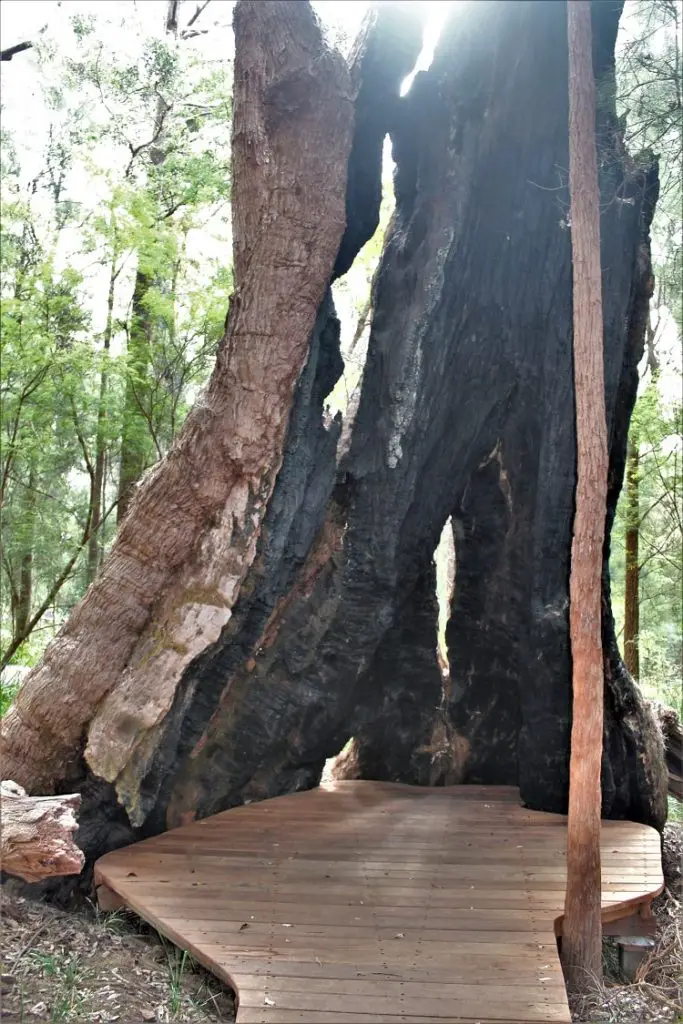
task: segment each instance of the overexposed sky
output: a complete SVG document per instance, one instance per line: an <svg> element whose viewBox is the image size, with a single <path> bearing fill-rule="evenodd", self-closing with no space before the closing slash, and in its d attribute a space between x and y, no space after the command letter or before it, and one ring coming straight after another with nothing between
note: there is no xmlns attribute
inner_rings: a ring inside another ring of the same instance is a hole
<svg viewBox="0 0 683 1024"><path fill-rule="evenodd" d="M3 49L27 39L53 43L60 55L76 54L75 38L70 25L74 15L96 14L98 23L106 22L106 46L120 58L139 59L142 36L162 35L168 0L2 0L0 7L0 38ZM44 168L49 126L56 114L49 112L42 89L48 72L44 64L39 72L35 51L29 50L0 65L2 76L2 123L13 139L20 159L22 186L26 187ZM192 40L192 48L208 61L232 56L234 49L232 26L233 0L211 0L195 24L203 33ZM370 5L368 0L313 0L313 5L329 32L331 39L348 51ZM429 66L443 20L458 0L398 0L400 4L420 8L425 24L425 47L415 70ZM214 238L208 229L191 232L189 243L190 254L200 259L210 254L222 261L230 261L229 235L223 227ZM87 197L92 204L107 186L105 179L89 178L84 166L73 166L66 181L66 198ZM84 270L78 239L69 228L60 237L58 264ZM102 330L103 303L99 299L104 286L105 269L89 270L94 330ZM338 301L348 307L342 316L345 331L354 332L353 296L365 282L352 280L353 270ZM116 290L123 314L132 286L133 264ZM127 161L126 151L115 153L92 153L99 166L114 166L115 159ZM184 27L197 9L197 0L182 0L179 26ZM51 203L47 193L43 198L47 208ZM40 204L40 194L33 201Z"/></svg>
<svg viewBox="0 0 683 1024"><path fill-rule="evenodd" d="M162 34L167 0L1 0L0 5L0 39L3 49L27 39L43 38L53 40L62 51L73 39L69 21L75 14L86 15L94 12L108 20L107 43L118 53L135 53L140 40L131 30L132 14L145 34ZM18 148L24 180L28 184L42 166L49 122L49 116L42 92L34 54L28 51L2 64L2 124L11 134ZM230 56L234 50L231 25L233 0L211 0L196 24L206 32L192 42L208 60ZM313 0L313 5L335 40L340 34L351 40L355 36L370 5L368 0ZM429 66L443 21L463 0L391 0L418 9L423 13L425 26L424 45L416 70ZM667 324L663 348L670 353L671 377L662 383L672 401L680 395L680 348L673 324ZM181 27L187 22L197 8L197 0L183 0L180 15ZM632 4L627 1L622 22L622 32L628 32L629 10Z"/></svg>

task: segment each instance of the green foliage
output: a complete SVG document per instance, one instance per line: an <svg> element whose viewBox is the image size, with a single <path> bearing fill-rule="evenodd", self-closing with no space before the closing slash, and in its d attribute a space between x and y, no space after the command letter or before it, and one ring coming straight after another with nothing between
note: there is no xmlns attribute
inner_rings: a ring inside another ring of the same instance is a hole
<svg viewBox="0 0 683 1024"><path fill-rule="evenodd" d="M681 331L683 269L681 215L681 180L683 172L683 66L681 51L682 12L679 0L633 0L625 8L623 42L617 58L619 110L626 123L626 142L631 152L648 160L653 153L659 158L660 192L653 234L654 265L660 286L660 300L668 307Z"/></svg>
<svg viewBox="0 0 683 1024"><path fill-rule="evenodd" d="M683 458L681 394L681 274L683 138L683 64L681 60L681 8L677 0L634 0L625 7L617 59L618 105L626 127L626 143L636 160L651 161L653 154L658 157L661 188L652 229L652 253L657 285L647 335L646 363L643 367L640 393L632 421L630 439L639 452L637 524L639 536L640 682L644 692L680 710L683 655L681 637L683 578L681 555L683 548ZM622 493L612 537L613 605L619 630L623 621L625 532L627 526L626 495Z"/></svg>
<svg viewBox="0 0 683 1024"><path fill-rule="evenodd" d="M20 685L18 680L14 679L9 682L4 682L0 680L0 718L2 718L13 702Z"/></svg>
<svg viewBox="0 0 683 1024"><path fill-rule="evenodd" d="M639 602L640 614L639 640L642 688L646 694L681 710L681 667L683 656L681 625L683 618L683 565L681 559L683 532L681 497L683 493L683 446L681 440L681 404L669 406L662 399L656 374L644 390L636 406L631 426L631 437L637 442L639 453L638 487L639 493L638 515L640 584ZM613 531L611 565L615 616L619 630L623 621L624 583L624 550L627 512L623 493Z"/></svg>
<svg viewBox="0 0 683 1024"><path fill-rule="evenodd" d="M166 34L162 21L151 35L132 8L126 19L126 47L110 46L110 9L105 5L95 13L71 18L71 36L57 41L45 33L36 48L46 124L40 169L27 183L27 168L33 161L21 135L3 130L0 149L1 203L0 241L2 360L2 503L3 531L1 604L3 663L32 664L83 592L111 542L115 529L120 472L127 445L139 455L136 478L167 450L210 371L223 328L231 285L224 207L229 200L230 70L226 61L204 61L195 43Z"/></svg>

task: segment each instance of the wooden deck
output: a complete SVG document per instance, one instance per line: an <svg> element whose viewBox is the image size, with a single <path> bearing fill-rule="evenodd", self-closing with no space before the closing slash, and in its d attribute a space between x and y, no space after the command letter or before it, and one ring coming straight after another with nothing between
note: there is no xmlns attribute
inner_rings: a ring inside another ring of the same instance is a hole
<svg viewBox="0 0 683 1024"><path fill-rule="evenodd" d="M571 1021L555 942L564 900L566 823L564 817L522 809L516 789L472 787L425 789L385 783L345 782L232 810L107 855L96 864L96 882L117 893L127 905L233 987L239 998L237 1024L327 1024L409 1022L514 1023ZM646 907L663 886L659 838L653 829L627 822L603 822L603 915L607 921Z"/></svg>

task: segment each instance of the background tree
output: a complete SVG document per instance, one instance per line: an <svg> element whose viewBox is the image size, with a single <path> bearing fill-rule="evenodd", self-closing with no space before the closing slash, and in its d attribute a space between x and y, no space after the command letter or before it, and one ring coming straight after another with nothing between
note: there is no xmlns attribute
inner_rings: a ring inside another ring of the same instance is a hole
<svg viewBox="0 0 683 1024"><path fill-rule="evenodd" d="M626 5L617 53L617 101L625 130L625 141L636 163L649 161L653 152L658 156L661 188L652 228L652 257L656 283L646 335L646 348L640 367L639 397L631 424L625 487L620 500L612 538L612 579L618 630L627 665L647 695L681 712L681 686L683 663L680 624L683 617L682 533L683 447L681 432L681 317L683 173L682 125L683 65L681 58L681 7L675 0L634 0ZM671 804L671 811L679 815L682 809Z"/></svg>
<svg viewBox="0 0 683 1024"><path fill-rule="evenodd" d="M110 9L99 15L74 17L58 45L47 31L33 49L50 125L39 171L27 183L22 165L30 163L24 142L17 155L6 132L3 141L3 427L9 439L4 448L3 611L13 630L3 632L4 660L30 664L96 573L114 534L117 503L144 470L167 450L209 370L223 325L231 280L229 265L221 258L229 183L229 64L224 60L207 64L199 59L196 10L192 8L190 28L181 20L178 40L165 38L164 25L127 36L128 48L113 49L105 43L114 26ZM168 158L165 169L154 144L161 115ZM211 242L208 256L196 252L200 230Z"/></svg>

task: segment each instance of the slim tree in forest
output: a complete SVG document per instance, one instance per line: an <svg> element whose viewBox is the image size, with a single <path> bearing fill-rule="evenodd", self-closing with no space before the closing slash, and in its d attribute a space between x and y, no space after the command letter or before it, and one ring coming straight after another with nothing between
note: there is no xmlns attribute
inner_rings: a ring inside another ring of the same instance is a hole
<svg viewBox="0 0 683 1024"><path fill-rule="evenodd" d="M146 416L146 408L149 404L149 366L152 355L153 318L147 306L148 292L155 282L142 248L139 252L132 302L131 320L127 346L129 365L126 382L118 492L117 522L121 522L127 513L135 488L147 466L151 444ZM159 166L167 157L167 142L164 138L164 124L171 105L158 93L153 132L154 148L153 166ZM168 0L164 18L165 34L177 41L178 27L178 0Z"/></svg>
<svg viewBox="0 0 683 1024"><path fill-rule="evenodd" d="M639 589L640 575L639 546L640 525L639 492L639 445L636 437L630 436L629 441L626 470L626 505L624 630L623 648L625 665L633 678L638 680L640 675L639 638Z"/></svg>
<svg viewBox="0 0 683 1024"><path fill-rule="evenodd" d="M586 990L601 973L601 868L600 864L601 772L603 725L603 657L601 637L601 586L608 461L604 382L603 327L600 252L600 215L595 126L595 86L592 59L591 5L588 0L569 0L568 9L569 87L569 174L573 284L573 343L577 452L577 479L570 576L570 634L572 658L573 714L572 722L567 855L567 881L562 952L568 983L574 990Z"/></svg>

